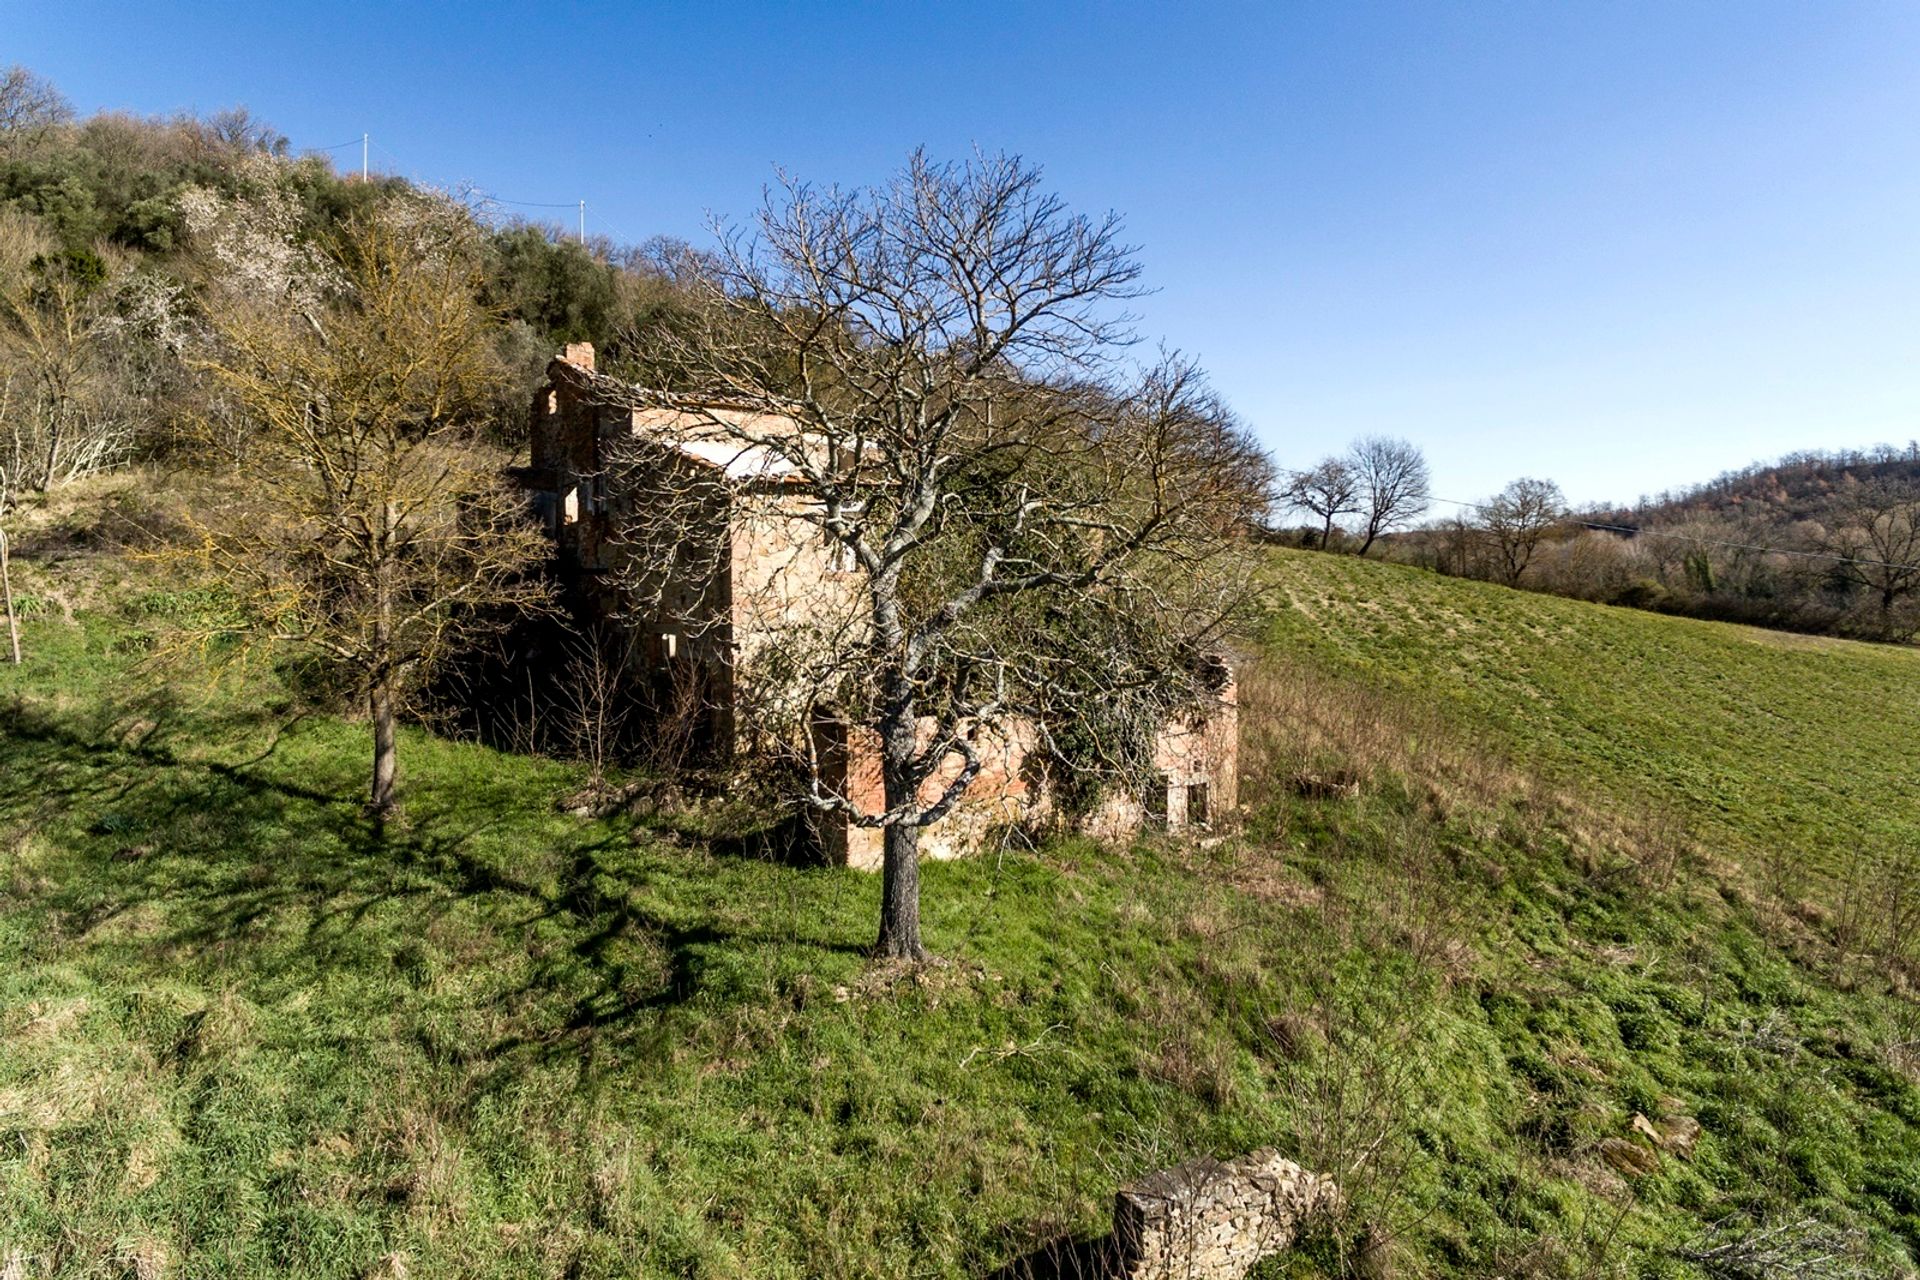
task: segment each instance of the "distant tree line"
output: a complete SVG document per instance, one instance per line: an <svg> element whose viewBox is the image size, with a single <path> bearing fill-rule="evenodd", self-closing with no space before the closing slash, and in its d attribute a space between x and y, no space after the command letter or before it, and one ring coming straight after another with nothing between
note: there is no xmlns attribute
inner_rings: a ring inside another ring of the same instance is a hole
<svg viewBox="0 0 1920 1280"><path fill-rule="evenodd" d="M1287 476L1276 505L1302 521L1289 536L1303 545L1364 553L1377 546L1387 557L1442 572L1588 600L1805 632L1898 642L1920 635L1920 443L1834 453L1804 452L1726 473L1695 488L1643 498L1632 506L1570 510L1558 485L1544 479L1518 478L1499 493L1441 519L1412 524L1426 510L1425 465L1391 468L1386 475L1418 474L1421 483L1384 487L1377 478L1383 441L1369 440ZM1419 456L1406 442L1388 442L1392 457Z"/></svg>

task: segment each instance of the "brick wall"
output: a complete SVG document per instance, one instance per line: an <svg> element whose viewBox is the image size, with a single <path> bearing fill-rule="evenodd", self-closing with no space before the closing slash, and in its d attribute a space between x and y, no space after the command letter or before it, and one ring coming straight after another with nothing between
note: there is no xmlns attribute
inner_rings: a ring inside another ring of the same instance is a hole
<svg viewBox="0 0 1920 1280"><path fill-rule="evenodd" d="M1222 821L1237 804L1237 706L1230 678L1207 713L1170 722L1156 740L1155 761L1167 784L1163 812L1153 813L1135 797L1110 793L1079 826L1102 839L1121 839L1158 820L1173 829L1204 821ZM998 832L1020 824L1041 824L1054 818L1055 806L1045 774L1038 731L1031 724L1017 721L1004 732L980 732L973 745L983 765L959 804L945 818L920 834L922 857L949 858L971 853ZM885 811L878 738L870 730L835 724L821 736L824 785L870 814ZM830 861L872 871L882 866L882 831L853 826L842 814L823 819L823 841ZM921 790L922 803L933 803L964 765L959 756L951 756ZM931 741L934 725L930 719L921 724L921 745ZM1205 814L1195 802L1196 794L1205 796Z"/></svg>

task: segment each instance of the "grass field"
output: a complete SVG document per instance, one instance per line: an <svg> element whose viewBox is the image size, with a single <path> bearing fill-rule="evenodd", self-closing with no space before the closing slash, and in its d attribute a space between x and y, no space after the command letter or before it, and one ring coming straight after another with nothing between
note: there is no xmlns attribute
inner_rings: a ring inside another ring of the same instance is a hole
<svg viewBox="0 0 1920 1280"><path fill-rule="evenodd" d="M1271 563L1270 582L1282 606L1270 638L1274 644L1311 653L1353 676L1438 702L1538 771L1624 803L1648 803L1683 818L1698 835L1713 844L1836 873L1838 861L1862 847L1920 846L1920 773L1914 769L1920 735L1920 650L1803 636L1598 606L1353 559L1279 555Z"/></svg>
<svg viewBox="0 0 1920 1280"><path fill-rule="evenodd" d="M1837 1244L1869 1275L1901 1275L1920 1251L1920 1026L1896 969L1850 957L1737 873L1777 839L1837 867L1851 841L1906 839L1899 802L1920 758L1898 694L1911 654L1798 641L1513 593L1343 559L1281 555L1272 563L1274 612L1246 678L1246 833L1216 844L1148 840L1124 850L1070 840L926 870L927 938L947 963L917 974L869 967L875 879L727 856L696 836L710 814L574 819L554 805L581 782L576 768L409 733L402 744L405 820L379 835L359 813L364 727L302 708L273 675L157 684L141 664L174 605L135 571L81 562L27 567L28 591L81 600L72 623L45 609L28 626L29 666L0 673L0 1268L35 1276L986 1276L1051 1238L1099 1233L1117 1183L1187 1157L1277 1145L1343 1177L1353 1209L1272 1274L1336 1275L1363 1237L1386 1242L1400 1276L1700 1276L1711 1223L1801 1223L1783 1239Z"/></svg>

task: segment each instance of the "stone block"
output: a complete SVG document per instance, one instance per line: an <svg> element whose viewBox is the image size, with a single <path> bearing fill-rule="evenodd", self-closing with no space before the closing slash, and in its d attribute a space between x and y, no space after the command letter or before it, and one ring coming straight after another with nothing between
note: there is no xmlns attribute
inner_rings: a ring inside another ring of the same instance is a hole
<svg viewBox="0 0 1920 1280"><path fill-rule="evenodd" d="M1114 1236L1115 1275L1131 1280L1240 1280L1259 1260L1290 1247L1307 1219L1338 1204L1338 1192L1330 1178L1304 1169L1268 1149L1227 1162L1203 1159L1152 1174L1122 1189L1116 1197Z"/></svg>

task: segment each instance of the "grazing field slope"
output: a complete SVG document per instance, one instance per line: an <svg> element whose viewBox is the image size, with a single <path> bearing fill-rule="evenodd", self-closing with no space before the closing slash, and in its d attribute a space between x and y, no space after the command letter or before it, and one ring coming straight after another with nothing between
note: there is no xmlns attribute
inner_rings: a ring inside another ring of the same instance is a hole
<svg viewBox="0 0 1920 1280"><path fill-rule="evenodd" d="M1722 852L1804 863L1808 871L1835 876L1845 858L1865 846L1920 845L1920 650L1796 635L1521 593L1497 586L1353 559L1281 553L1272 561L1269 581L1280 607L1269 639L1364 679L1446 707L1495 747L1538 771L1625 803L1658 805Z"/></svg>
<svg viewBox="0 0 1920 1280"><path fill-rule="evenodd" d="M29 663L0 670L0 1275L23 1277L1009 1277L1105 1230L1115 1187L1172 1162L1272 1145L1341 1179L1347 1207L1265 1274L1554 1277L1911 1276L1920 1240L1920 1025L1897 893L1853 894L1862 849L1893 858L1911 836L1909 779L1920 773L1906 652L1801 641L1570 603L1336 557L1275 556L1266 616L1241 672L1246 810L1229 830L1115 847L1048 838L926 871L927 937L943 964L907 971L868 962L879 885L870 875L754 857L757 799L656 786L643 806L600 820L566 812L585 770L407 730L401 749L404 814L381 831L360 810L368 734L295 667L154 664L172 627L218 607L88 535L98 498L46 515L16 565ZM1733 1270L1752 1258L1825 1270Z"/></svg>

